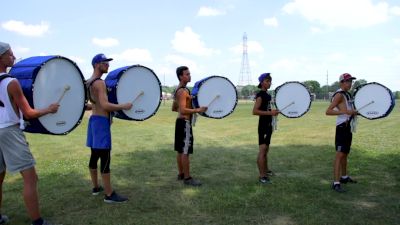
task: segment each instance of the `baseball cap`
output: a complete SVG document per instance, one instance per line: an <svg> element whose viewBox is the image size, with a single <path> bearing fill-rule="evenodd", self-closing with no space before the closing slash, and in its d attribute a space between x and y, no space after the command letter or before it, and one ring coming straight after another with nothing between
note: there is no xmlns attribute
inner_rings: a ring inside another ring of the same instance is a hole
<svg viewBox="0 0 400 225"><path fill-rule="evenodd" d="M96 65L95 64L107 61L111 61L113 60L112 58L108 58L102 53L95 55L92 60L92 66Z"/></svg>
<svg viewBox="0 0 400 225"><path fill-rule="evenodd" d="M258 88L261 88L261 84L264 80L268 78L271 79L270 73L264 73L260 75L258 79L259 81Z"/></svg>
<svg viewBox="0 0 400 225"><path fill-rule="evenodd" d="M343 73L345 74L340 75L339 80L341 82L349 80L354 80L357 78L355 77L354 77L348 73Z"/></svg>
<svg viewBox="0 0 400 225"><path fill-rule="evenodd" d="M2 55L11 48L9 44L8 43L0 42L0 55Z"/></svg>

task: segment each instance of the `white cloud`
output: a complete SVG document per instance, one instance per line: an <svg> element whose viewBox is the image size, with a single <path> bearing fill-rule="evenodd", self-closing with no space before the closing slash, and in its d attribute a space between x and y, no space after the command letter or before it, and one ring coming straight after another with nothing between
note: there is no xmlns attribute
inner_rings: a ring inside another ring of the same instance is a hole
<svg viewBox="0 0 400 225"><path fill-rule="evenodd" d="M75 63L82 64L86 62L86 60L81 57L77 56L69 56L68 58L75 62Z"/></svg>
<svg viewBox="0 0 400 225"><path fill-rule="evenodd" d="M225 12L214 8L202 6L199 10L197 14L197 16L205 16L203 17L214 16L224 15L226 14Z"/></svg>
<svg viewBox="0 0 400 225"><path fill-rule="evenodd" d="M198 67L196 63L192 60L176 55L170 54L165 57L166 62L176 64L174 65L180 66L184 65L189 67L191 71L192 70L198 70Z"/></svg>
<svg viewBox="0 0 400 225"><path fill-rule="evenodd" d="M247 52L250 53L260 53L264 51L264 49L260 43L256 41L248 41L247 44ZM243 52L243 44L239 44L235 46L230 48L231 51L237 54L242 54Z"/></svg>
<svg viewBox="0 0 400 225"><path fill-rule="evenodd" d="M393 39L393 41L396 45L400 45L400 38L397 38Z"/></svg>
<svg viewBox="0 0 400 225"><path fill-rule="evenodd" d="M333 53L327 56L328 61L340 61L345 59L346 58L346 54L342 53Z"/></svg>
<svg viewBox="0 0 400 225"><path fill-rule="evenodd" d="M43 21L38 25L34 25L26 24L22 21L10 20L6 22L4 22L1 24L4 29L10 31L26 36L35 37L40 37L42 36L49 31L49 25L47 22Z"/></svg>
<svg viewBox="0 0 400 225"><path fill-rule="evenodd" d="M386 2L380 2L373 4L371 0L350 0L352 1L344 0L326 1L314 0L293 0L292 2L288 3L283 7L283 11L289 14L299 14L306 18L309 22L317 23L329 27L343 27L352 28L367 27L388 21L389 7Z"/></svg>
<svg viewBox="0 0 400 225"><path fill-rule="evenodd" d="M390 13L396 16L400 16L400 7L399 6L395 6L390 8Z"/></svg>
<svg viewBox="0 0 400 225"><path fill-rule="evenodd" d="M210 48L206 48L204 42L200 40L200 35L194 33L190 27L185 27L183 31L179 31L175 32L175 36L173 40L171 41L173 48L177 51L181 53L189 53L194 55L203 56L207 56L220 53L220 51L215 49Z"/></svg>
<svg viewBox="0 0 400 225"><path fill-rule="evenodd" d="M110 55L110 57L117 61L125 61L130 63L147 62L152 62L153 60L150 51L146 49L142 49L134 48L132 49L128 49L119 54L114 54Z"/></svg>
<svg viewBox="0 0 400 225"><path fill-rule="evenodd" d="M278 19L277 21L276 17L271 17L273 18L265 18L264 21L264 25L268 26L277 27L278 27Z"/></svg>
<svg viewBox="0 0 400 225"><path fill-rule="evenodd" d="M370 56L366 58L367 61L375 63L381 63L385 61L384 58L385 57L379 56Z"/></svg>
<svg viewBox="0 0 400 225"><path fill-rule="evenodd" d="M104 39L94 37L92 40L92 43L95 45L102 47L111 47L119 45L119 41L117 39L113 38L102 38Z"/></svg>
<svg viewBox="0 0 400 225"><path fill-rule="evenodd" d="M324 32L323 31L321 28L317 27L311 27L310 29L313 34L316 34Z"/></svg>

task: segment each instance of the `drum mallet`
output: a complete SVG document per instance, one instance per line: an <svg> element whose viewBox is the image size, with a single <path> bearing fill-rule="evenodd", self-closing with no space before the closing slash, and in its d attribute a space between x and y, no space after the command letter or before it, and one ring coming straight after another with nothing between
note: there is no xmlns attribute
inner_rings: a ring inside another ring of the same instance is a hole
<svg viewBox="0 0 400 225"><path fill-rule="evenodd" d="M207 107L211 107L210 106L214 101L220 97L221 96L219 94L215 96L214 99L213 98L207 106Z"/></svg>
<svg viewBox="0 0 400 225"><path fill-rule="evenodd" d="M292 102L280 110L278 111L283 111L284 110L290 106L296 103L294 101Z"/></svg>
<svg viewBox="0 0 400 225"><path fill-rule="evenodd" d="M359 111L370 105L374 103L373 99L372 101L366 104L358 109L356 110Z"/></svg>
<svg viewBox="0 0 400 225"><path fill-rule="evenodd" d="M132 102L132 105L140 96L144 95L144 91L141 91L137 96Z"/></svg>
<svg viewBox="0 0 400 225"><path fill-rule="evenodd" d="M71 87L69 85L65 85L64 88L63 92L59 99L58 98L57 104L59 104L65 95L67 91L69 91Z"/></svg>

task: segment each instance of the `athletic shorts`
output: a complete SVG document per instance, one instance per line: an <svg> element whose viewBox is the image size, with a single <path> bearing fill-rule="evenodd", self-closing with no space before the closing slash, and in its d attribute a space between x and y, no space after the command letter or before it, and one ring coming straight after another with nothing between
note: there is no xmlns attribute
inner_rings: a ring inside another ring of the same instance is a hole
<svg viewBox="0 0 400 225"><path fill-rule="evenodd" d="M259 145L266 144L266 145L270 145L271 138L272 134L272 126L259 126L258 129L258 135Z"/></svg>
<svg viewBox="0 0 400 225"><path fill-rule="evenodd" d="M177 118L176 120L175 133L175 141L174 148L177 152L185 154L192 154L193 152L193 144L194 142L192 130L192 126L190 121L181 118Z"/></svg>
<svg viewBox="0 0 400 225"><path fill-rule="evenodd" d="M336 151L338 152L349 153L352 141L352 136L350 122L346 122L336 126L335 145Z"/></svg>
<svg viewBox="0 0 400 225"><path fill-rule="evenodd" d="M95 149L111 149L111 138L110 121L108 117L93 115L92 115L89 120L88 126L87 141L86 146Z"/></svg>
<svg viewBox="0 0 400 225"><path fill-rule="evenodd" d="M20 129L19 124L8 127L0 129L0 173L6 170L11 173L20 172L30 168L34 167L35 163L33 156L30 151L26 138L22 130Z"/></svg>

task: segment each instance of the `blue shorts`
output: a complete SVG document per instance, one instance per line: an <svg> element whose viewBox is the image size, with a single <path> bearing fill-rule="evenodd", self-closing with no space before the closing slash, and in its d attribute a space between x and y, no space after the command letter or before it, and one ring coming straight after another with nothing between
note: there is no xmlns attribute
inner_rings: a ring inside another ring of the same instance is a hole
<svg viewBox="0 0 400 225"><path fill-rule="evenodd" d="M86 146L95 149L101 149L110 150L111 148L111 138L110 121L108 117L93 115L92 115L89 120L88 126L87 141Z"/></svg>

